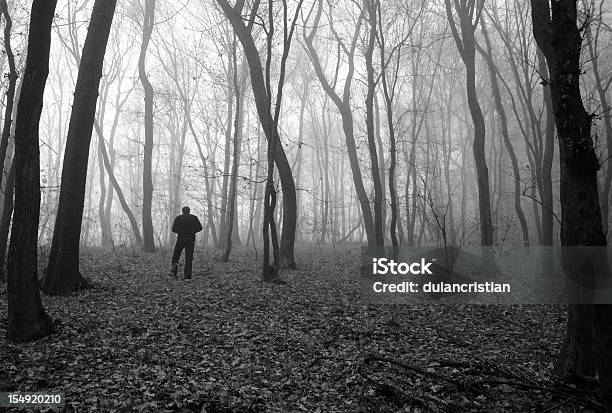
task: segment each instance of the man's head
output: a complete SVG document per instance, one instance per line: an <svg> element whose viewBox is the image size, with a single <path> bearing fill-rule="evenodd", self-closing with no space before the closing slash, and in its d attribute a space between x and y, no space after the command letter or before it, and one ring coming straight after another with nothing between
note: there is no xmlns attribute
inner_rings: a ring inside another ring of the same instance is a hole
<svg viewBox="0 0 612 413"><path fill-rule="evenodd" d="M185 214L189 214L190 212L190 208L188 206L184 206L182 209L182 213Z"/></svg>

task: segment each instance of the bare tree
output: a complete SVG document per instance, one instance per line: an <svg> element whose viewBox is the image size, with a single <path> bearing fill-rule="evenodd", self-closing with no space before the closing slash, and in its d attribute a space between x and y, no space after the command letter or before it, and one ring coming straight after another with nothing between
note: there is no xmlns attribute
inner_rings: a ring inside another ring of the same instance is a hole
<svg viewBox="0 0 612 413"><path fill-rule="evenodd" d="M274 150L273 154L269 154L278 168L283 192L283 228L279 253L284 265L295 269L294 248L297 212L295 185L290 166L280 140L278 132L278 123L281 107L286 61L288 56L297 16L301 8L302 0L297 3L294 17L289 25L289 21L287 2L283 0L283 51L280 64L281 68L276 89L275 108L272 112L272 93L270 77L270 71L272 55L272 37L274 33L273 10L272 1L268 6L267 53L265 71L262 65L260 54L252 36L252 31L260 4L260 0L256 0L251 7L251 12L246 26L242 18L242 14L245 1L239 0L232 7L227 0L216 0L232 25L233 29L241 43L250 69L251 84L258 116L269 143L269 150ZM265 237L269 217L264 209L264 279L267 279L268 268L266 262L268 258L266 251L267 241ZM269 208L269 198L274 190L273 181L269 180L266 187L266 194L264 198L264 208ZM275 265L275 273L279 269Z"/></svg>
<svg viewBox="0 0 612 413"><path fill-rule="evenodd" d="M42 306L39 290L37 244L40 202L39 123L43 105L43 95L48 74L51 37L51 28L56 6L56 0L35 0L31 8L27 56L23 83L18 103L15 136L15 211L12 227L7 269L8 275L8 313L7 340L22 342L42 337L54 332L52 322Z"/></svg>
<svg viewBox="0 0 612 413"><path fill-rule="evenodd" d="M486 161L485 144L485 122L476 92L475 47L475 31L482 13L485 0L458 0L453 2L457 17L455 17L451 7L451 0L445 0L447 15L456 45L466 68L466 88L468 104L474 125L474 134L473 149L478 187L481 245L493 245L493 228L491 216L491 209L489 175Z"/></svg>
<svg viewBox="0 0 612 413"><path fill-rule="evenodd" d="M42 288L46 293L51 295L64 294L89 286L89 282L79 272L79 253L82 219L88 166L89 149L95 115L99 84L102 73L105 52L117 0L96 0L94 5L79 67L79 72L74 93L75 97L67 137L58 210L48 264Z"/></svg>
<svg viewBox="0 0 612 413"><path fill-rule="evenodd" d="M221 258L221 262L227 262L231 253L232 243L232 234L234 230L234 221L237 221L235 217L237 185L239 162L240 147L242 136L244 104L243 94L241 85L239 84L238 73L236 47L236 39L232 48L233 60L233 88L235 95L236 114L234 120L233 152L230 185L227 207L228 207L226 230L225 250Z"/></svg>
<svg viewBox="0 0 612 413"><path fill-rule="evenodd" d="M592 116L587 113L583 104L580 88L580 53L582 40L577 22L577 5L575 0L558 0L551 3L547 0L531 0L534 37L546 58L550 75L551 93L559 139L560 160L561 246L607 246L607 241L602 222L597 181L597 172L600 166L596 156L591 135ZM609 325L612 315L612 305L588 305L569 305L569 312L566 338L555 370L564 375L570 373L593 376L597 373L602 388L603 398L608 410L612 409L612 353L610 346L612 335ZM575 276L572 272L576 270L568 249L562 251L564 268L570 277Z"/></svg>
<svg viewBox="0 0 612 413"><path fill-rule="evenodd" d="M374 230L376 245L380 246L384 245L384 238L383 191L380 173L378 156L376 147L374 117L374 96L376 92L377 83L375 77L373 62L373 55L376 43L378 9L380 5L378 0L364 0L364 7L367 12L369 27L368 36L368 40L365 53L365 58L367 77L367 92L365 104L366 108L366 126L369 152L370 156L372 176L374 189Z"/></svg>
<svg viewBox="0 0 612 413"><path fill-rule="evenodd" d="M146 55L149 43L153 32L155 17L155 0L144 0L144 7L142 31L142 40L138 64L138 72L141 83L144 90L144 101L145 109L144 116L145 128L144 145L143 168L143 181L142 186L143 192L142 215L143 248L145 252L156 252L154 238L152 217L151 213L153 189L152 172L153 140L153 103L154 91L146 72Z"/></svg>
<svg viewBox="0 0 612 413"><path fill-rule="evenodd" d="M486 49L484 49L477 44L476 47L483 56L487 64L489 72L492 93L496 111L499 119L501 134L508 154L511 162L514 179L514 191L513 193L515 210L519 219L522 235L524 245L529 245L529 231L527 221L521 205L521 181L519 165L516 155L509 136L508 125L506 114L503 104L498 80L499 76L497 67L495 63L490 39L489 38L485 23L483 18L481 25L485 41Z"/></svg>
<svg viewBox="0 0 612 413"><path fill-rule="evenodd" d="M9 83L6 94L6 102L2 132L0 143L0 164L5 165L8 157L7 152L11 135L14 116L14 101L18 76L15 64L15 60L11 45L12 20L8 8L6 0L0 0L0 6L2 14L5 19L4 38L4 45L9 67L9 72L7 75ZM15 166L11 159L9 169L4 186L5 190L4 195L2 212L0 222L0 279L5 275L6 250L10 226L10 222L13 210L14 183L15 175ZM3 172L0 176L0 188L2 184Z"/></svg>
<svg viewBox="0 0 612 413"><path fill-rule="evenodd" d="M377 243L373 216L369 198L363 182L355 140L354 123L351 102L351 90L355 69L354 60L356 47L364 17L363 11L359 14L350 45L345 45L335 30L333 21L330 21L330 28L338 45L339 50L343 52L347 59L348 70L344 82L342 97L335 90L341 63L339 57L337 61L334 78L331 84L324 72L318 53L314 45L314 40L319 29L323 8L323 0L319 0L313 8L317 8L311 31L307 32L305 24L303 31L303 37L317 76L324 90L333 101L341 115L343 130L354 184L362 213L368 244L373 247ZM332 15L330 11L330 20Z"/></svg>

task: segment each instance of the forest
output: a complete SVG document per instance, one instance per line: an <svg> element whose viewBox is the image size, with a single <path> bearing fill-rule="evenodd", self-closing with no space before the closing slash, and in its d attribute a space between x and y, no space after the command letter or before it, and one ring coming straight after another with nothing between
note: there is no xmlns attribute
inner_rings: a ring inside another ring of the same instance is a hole
<svg viewBox="0 0 612 413"><path fill-rule="evenodd" d="M284 411L423 412L501 411L540 412L612 411L612 295L607 288L603 302L590 295L556 305L397 304L369 301L360 288L360 273L372 250L415 251L441 247L448 264L449 253L477 247L497 258L512 250L546 251L560 260L562 273L586 286L609 280L612 165L612 3L597 0L1 0L0 129L0 327L0 407L41 409L32 405L13 406L3 399L9 392L61 394L66 399L41 411L192 412ZM585 271L576 260L576 248L595 248L596 270Z"/></svg>

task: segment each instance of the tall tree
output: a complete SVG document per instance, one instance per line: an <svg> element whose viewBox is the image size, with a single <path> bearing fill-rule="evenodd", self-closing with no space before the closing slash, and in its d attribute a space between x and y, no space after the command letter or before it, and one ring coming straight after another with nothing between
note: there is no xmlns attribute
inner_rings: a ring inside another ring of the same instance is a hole
<svg viewBox="0 0 612 413"><path fill-rule="evenodd" d="M88 168L89 150L95 116L99 85L102 74L105 52L117 0L95 0L89 27L83 48L75 90L71 116L67 135L58 208L49 260L42 288L44 292L51 295L66 294L88 286L89 282L79 272L79 251L84 202Z"/></svg>
<svg viewBox="0 0 612 413"><path fill-rule="evenodd" d="M469 109L474 125L473 151L477 178L481 241L481 245L493 245L493 228L491 214L489 175L486 161L485 142L485 122L476 92L475 41L475 31L482 13L485 0L457 0L453 2L458 21L457 23L451 7L451 0L445 0L447 15L453 36L461 57L466 68L466 90Z"/></svg>
<svg viewBox="0 0 612 413"><path fill-rule="evenodd" d="M236 102L235 101L236 111L234 121L233 153L232 160L232 164L230 180L230 186L227 204L228 211L226 225L225 244L225 250L221 258L221 262L227 262L231 253L232 243L232 234L234 230L234 226L236 205L237 183L239 164L239 157L241 140L242 136L243 97L243 92L238 80L237 55L236 39L234 37L234 43L232 47L233 75L233 86Z"/></svg>
<svg viewBox="0 0 612 413"><path fill-rule="evenodd" d="M529 245L529 231L527 221L521 205L521 186L519 164L509 135L507 119L502 100L498 79L498 70L494 59L493 52L486 25L483 18L481 26L485 41L486 49L476 45L479 51L485 59L489 71L491 87L495 107L499 121L501 134L508 154L511 162L514 179L514 204L515 210L519 219L522 235L524 245Z"/></svg>
<svg viewBox="0 0 612 413"><path fill-rule="evenodd" d="M610 104L607 95L609 89L612 82L612 76L606 81L600 68L598 44L601 31L604 24L601 20L603 16L604 1L602 0L599 6L598 16L593 15L588 21L585 29L586 41L593 72L593 76L596 89L601 107L601 114L603 122L607 151L607 159L605 163L606 166L602 184L600 198L601 204L604 233L608 235L609 203L610 188L612 183L612 117ZM583 0L583 4L587 7L587 1ZM594 21L599 20L597 24Z"/></svg>
<svg viewBox="0 0 612 413"><path fill-rule="evenodd" d="M291 168L281 143L278 131L278 121L280 114L286 63L295 26L297 14L301 8L302 0L298 1L295 15L289 24L287 13L287 1L282 2L285 20L283 27L283 53L281 59L281 67L276 92L276 98L274 111L272 110L273 92L270 86L270 68L273 51L271 38L267 43L266 67L264 72L259 51L253 38L252 31L260 4L260 0L256 0L251 7L251 12L246 25L243 20L242 15L245 4L244 0L239 0L232 7L227 0L216 0L223 12L230 22L243 48L248 64L257 113L268 142L275 140L274 145L269 145L269 149L274 150L273 159L278 170L282 188L283 200L283 218L280 251L280 258L282 265L291 268L295 268L294 248L297 217L296 190ZM273 25L273 13L268 13L268 24ZM274 4L270 3L267 7L272 8ZM264 251L264 260L266 255Z"/></svg>
<svg viewBox="0 0 612 413"><path fill-rule="evenodd" d="M56 0L34 0L31 8L27 57L22 87L18 104L15 134L15 209L8 258L8 315L7 340L22 342L42 337L54 332L52 322L42 306L39 290L38 275L37 243L40 205L39 125L43 104L43 95L49 68L49 60L51 37L51 28L56 6Z"/></svg>
<svg viewBox="0 0 612 413"><path fill-rule="evenodd" d="M94 126L98 135L99 143L98 149L110 181L117 194L121 206L128 218L136 243L140 247L144 244L138 227L136 219L124 196L123 192L115 176L107 151L103 133L96 121L95 120Z"/></svg>
<svg viewBox="0 0 612 413"><path fill-rule="evenodd" d="M531 0L533 31L535 39L546 58L550 76L550 88L558 135L560 156L561 246L607 246L607 241L602 222L597 181L597 173L600 167L594 148L591 132L592 117L585 111L580 90L580 54L582 42L580 30L577 26L577 0ZM612 305L590 305L569 305L569 312L566 338L557 367L564 374L598 375L607 409L612 409L612 330L609 325L612 318ZM572 271L568 249L562 251L564 268L567 273Z"/></svg>
<svg viewBox="0 0 612 413"><path fill-rule="evenodd" d="M377 85L375 79L373 60L373 55L376 43L378 9L380 5L378 0L365 0L364 6L367 11L369 26L368 40L365 55L367 77L366 112L366 124L368 147L370 156L374 193L374 229L376 244L378 247L384 245L383 184L380 173L378 156L376 146L374 116L374 96L376 92Z"/></svg>
<svg viewBox="0 0 612 413"><path fill-rule="evenodd" d="M347 59L348 70L345 77L342 96L337 93L335 89L341 64L340 58L338 58L333 81L329 81L324 71L317 51L314 45L314 40L319 30L323 9L323 0L319 0L312 10L316 7L316 12L311 31L307 33L307 24L303 28L303 37L317 76L322 87L337 107L342 119L342 123L353 181L361 209L368 245L376 246L376 232L369 198L363 182L355 138L354 128L353 109L351 103L351 90L355 69L354 58L361 27L364 17L364 12L360 13L351 41L350 45L344 44L334 27L331 10L329 27L338 44L338 49L342 51Z"/></svg>
<svg viewBox="0 0 612 413"><path fill-rule="evenodd" d="M155 12L155 0L144 0L144 13L142 31L142 40L138 63L138 72L141 83L144 90L144 121L145 127L143 165L143 181L142 185L143 195L142 218L143 248L145 252L156 252L154 240L152 217L152 206L153 184L152 177L153 135L153 97L154 93L153 88L147 76L146 69L146 53L151 39L154 26Z"/></svg>
<svg viewBox="0 0 612 413"><path fill-rule="evenodd" d="M395 182L395 172L397 161L397 147L395 133L396 126L394 122L393 103L395 95L395 88L398 78L397 74L400 66L401 44L396 47L387 59L386 52L385 35L382 20L381 8L379 4L378 9L379 28L378 39L380 52L381 74L382 87L385 100L388 130L390 146L390 163L388 180L390 199L391 216L390 225L390 234L393 248L399 246L397 234L398 214L398 201L397 190ZM396 52L397 58L397 64L393 65L391 61L394 59L393 52ZM390 65L391 75L386 74Z"/></svg>
<svg viewBox="0 0 612 413"><path fill-rule="evenodd" d="M9 82L6 94L7 97L1 137L0 140L0 164L4 164L7 153L11 131L12 118L15 92L18 76L15 64L15 60L11 45L12 21L6 0L0 1L0 7L2 11L2 15L5 19L4 38L4 46L9 66L9 72L6 76ZM2 183L3 174L0 174L0 186Z"/></svg>
<svg viewBox="0 0 612 413"><path fill-rule="evenodd" d="M8 159L7 152L11 133L14 129L12 128L14 116L14 100L18 76L15 65L15 60L11 45L12 21L6 0L0 0L0 7L2 14L5 19L4 38L4 45L9 67L8 79L9 83L6 94L7 97L6 102L0 147L0 165L6 165ZM13 161L10 159L10 167L4 183L4 193L3 206L0 221L0 278L4 278L5 273L6 251L10 226L10 222L13 210L14 181L15 175L15 167ZM0 187L2 187L2 181L3 173L0 173Z"/></svg>

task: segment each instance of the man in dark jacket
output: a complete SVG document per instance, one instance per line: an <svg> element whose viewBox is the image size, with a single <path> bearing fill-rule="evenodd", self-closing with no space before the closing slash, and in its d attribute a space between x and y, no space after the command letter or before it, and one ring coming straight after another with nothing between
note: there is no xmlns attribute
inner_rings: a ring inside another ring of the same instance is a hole
<svg viewBox="0 0 612 413"><path fill-rule="evenodd" d="M178 234L172 258L172 265L171 276L176 277L178 269L178 262L183 249L185 249L185 256L184 279L191 279L193 255L195 242L195 233L202 231L202 226L197 216L190 214L190 208L186 206L182 208L182 215L177 216L174 221L172 228L173 232Z"/></svg>

